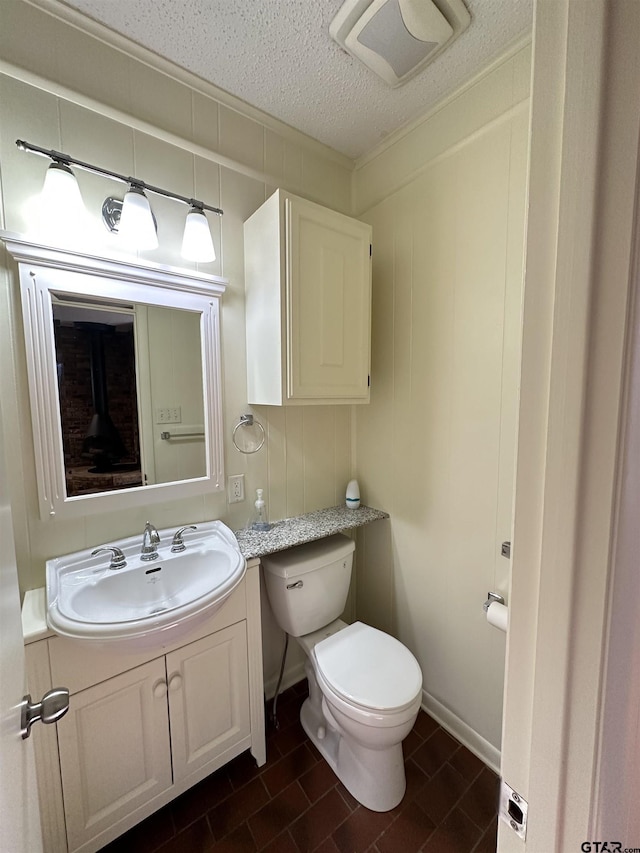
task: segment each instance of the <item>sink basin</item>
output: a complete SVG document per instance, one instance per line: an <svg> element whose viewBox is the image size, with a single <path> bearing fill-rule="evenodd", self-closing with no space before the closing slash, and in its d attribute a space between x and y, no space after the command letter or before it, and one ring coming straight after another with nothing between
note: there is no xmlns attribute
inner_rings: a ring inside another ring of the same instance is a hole
<svg viewBox="0 0 640 853"><path fill-rule="evenodd" d="M90 549L47 561L46 569L47 623L52 630L65 637L104 643L132 644L136 648L153 645L166 645L200 621L210 616L222 605L244 577L246 563L233 534L221 521L199 523L196 531L186 531L183 536L186 550L180 553L170 553L174 528L160 531L159 559L144 562L140 559L141 535L106 544L118 546L125 553L127 565L119 569L109 569L109 553L103 552L93 557Z"/></svg>

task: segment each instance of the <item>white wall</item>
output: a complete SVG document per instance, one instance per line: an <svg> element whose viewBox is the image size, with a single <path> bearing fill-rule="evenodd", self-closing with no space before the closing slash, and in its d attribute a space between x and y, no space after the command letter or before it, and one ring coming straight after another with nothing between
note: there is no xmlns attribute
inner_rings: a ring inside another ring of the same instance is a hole
<svg viewBox="0 0 640 853"><path fill-rule="evenodd" d="M48 161L16 150L15 139L21 138L174 191L224 208L224 218L211 220L219 260L200 269L229 278L222 309L222 340L225 464L227 474L245 473L247 501L229 506L223 493L154 506L150 519L160 528L219 517L235 529L248 522L256 487L265 487L271 517L282 518L340 502L351 471L351 407L315 407L309 410L253 409L269 435L263 451L244 457L231 445L231 430L247 407L245 357L243 223L278 185L345 212L349 208L351 163L340 155L203 84L166 65L167 74L150 67L158 59L139 51L145 62L79 30L20 0L2 0L0 7L0 164L2 187L0 226L11 231L28 232L34 222L25 203L39 194ZM148 510L116 512L70 521L40 521L37 510L35 473L17 278L3 248L0 255L0 355L4 368L0 380L6 441L21 590L43 585L45 559L142 531ZM160 248L143 256L157 262L189 267L179 256L185 207L154 196L152 202L158 220ZM122 193L121 185L78 171L78 179L87 207L96 215L106 195ZM278 668L281 637L266 613L266 675ZM94 226L102 241L109 238L97 219Z"/></svg>
<svg viewBox="0 0 640 853"><path fill-rule="evenodd" d="M520 325L528 120L529 49L526 45L358 166L355 177L357 214L373 224L373 336L371 405L356 414L357 472L365 501L389 511L391 522L359 534L360 565L357 581L357 615L392 631L414 651L423 669L426 707L489 761L496 763L499 755L505 636L486 623L481 605L490 589L507 597L510 563L500 555L501 542L510 539L520 341Z"/></svg>

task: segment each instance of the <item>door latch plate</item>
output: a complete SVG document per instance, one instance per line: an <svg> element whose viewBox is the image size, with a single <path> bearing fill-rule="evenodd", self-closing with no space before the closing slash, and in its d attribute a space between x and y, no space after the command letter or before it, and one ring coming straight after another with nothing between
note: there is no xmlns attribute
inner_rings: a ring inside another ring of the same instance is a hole
<svg viewBox="0 0 640 853"><path fill-rule="evenodd" d="M528 803L513 789L503 780L501 780L499 806L499 816L516 834L522 841L526 839L528 809Z"/></svg>

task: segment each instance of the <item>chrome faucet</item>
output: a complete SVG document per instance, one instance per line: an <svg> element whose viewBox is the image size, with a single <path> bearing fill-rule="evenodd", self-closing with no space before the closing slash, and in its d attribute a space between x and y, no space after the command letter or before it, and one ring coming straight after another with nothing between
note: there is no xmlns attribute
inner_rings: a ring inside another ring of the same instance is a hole
<svg viewBox="0 0 640 853"><path fill-rule="evenodd" d="M111 557L109 569L115 570L126 567L127 566L125 555L121 549L115 546L101 546L91 552L91 556L94 556L101 552L107 551L111 553Z"/></svg>
<svg viewBox="0 0 640 853"><path fill-rule="evenodd" d="M194 525L190 525L181 528L175 533L172 541L171 552L174 553L178 553L182 552L187 549L182 537L185 531L190 530L197 530L197 527Z"/></svg>
<svg viewBox="0 0 640 853"><path fill-rule="evenodd" d="M154 525L147 520L143 534L141 553L141 561L151 561L157 559L159 555L158 554L157 547L160 543L160 537L158 532Z"/></svg>

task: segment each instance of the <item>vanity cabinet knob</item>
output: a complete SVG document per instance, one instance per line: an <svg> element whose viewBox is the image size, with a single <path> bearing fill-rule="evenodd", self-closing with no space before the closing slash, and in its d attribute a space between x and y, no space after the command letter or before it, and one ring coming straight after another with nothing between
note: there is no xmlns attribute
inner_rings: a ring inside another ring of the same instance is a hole
<svg viewBox="0 0 640 853"><path fill-rule="evenodd" d="M153 696L158 699L166 696L167 692L167 683L163 680L156 682L153 688Z"/></svg>
<svg viewBox="0 0 640 853"><path fill-rule="evenodd" d="M176 673L170 678L169 683L169 691L175 692L181 688L183 679L180 674Z"/></svg>

